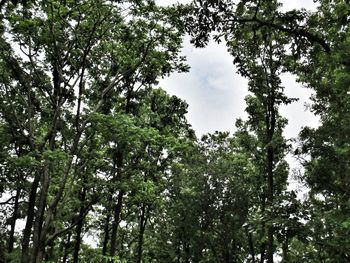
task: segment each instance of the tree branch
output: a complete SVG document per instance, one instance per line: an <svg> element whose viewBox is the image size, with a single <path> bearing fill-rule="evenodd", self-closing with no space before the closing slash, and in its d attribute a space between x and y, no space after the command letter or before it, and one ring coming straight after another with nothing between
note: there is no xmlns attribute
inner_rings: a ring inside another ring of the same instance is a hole
<svg viewBox="0 0 350 263"><path fill-rule="evenodd" d="M326 53L330 53L331 49L327 42L319 36L315 34L313 34L306 30L302 28L288 28L281 25L279 25L269 21L265 21L261 20L256 17L250 18L237 18L235 17L233 18L222 22L244 23L242 24L249 23L256 23L262 26L265 26L276 29L283 32L287 33L291 35L300 36L307 38L311 43L317 43L322 46Z"/></svg>

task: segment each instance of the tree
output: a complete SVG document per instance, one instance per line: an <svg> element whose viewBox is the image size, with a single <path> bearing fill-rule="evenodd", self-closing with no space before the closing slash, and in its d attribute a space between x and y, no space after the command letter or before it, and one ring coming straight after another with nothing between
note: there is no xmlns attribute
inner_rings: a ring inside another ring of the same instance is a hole
<svg viewBox="0 0 350 263"><path fill-rule="evenodd" d="M243 32L258 31L268 28L288 37L289 41L292 45L291 51L295 51L306 50L302 47L315 44L321 46L325 52L330 52L331 49L329 44L320 31L316 24L310 25L307 27L303 26L303 22L308 19L310 14L305 10L294 10L285 13L278 11L281 3L276 0L267 2L259 0L237 1L239 2L225 1L208 1L194 0L191 5L184 8L184 13L187 14L186 26L192 37L192 40L195 45L201 47L205 46L208 42L212 32L216 41L221 41L221 36L226 39L235 38L232 36L237 36Z"/></svg>
<svg viewBox="0 0 350 263"><path fill-rule="evenodd" d="M218 133L204 135L202 140L194 144L186 145L185 155L172 165L168 179L169 185L163 208L163 216L158 217L155 226L155 231L159 232L158 240L154 246L155 251L155 258L162 262L235 262L245 259L248 252L245 240L245 230L243 226L246 221L250 202L250 194L252 190L251 177L253 167L246 154L242 153L237 140L226 133Z"/></svg>
<svg viewBox="0 0 350 263"><path fill-rule="evenodd" d="M157 83L157 78L176 70L186 70L182 58L178 56L181 39L181 32L177 30L169 31L169 27L176 29L169 17L176 10L159 8L152 2L134 1L118 4L105 1L48 1L36 3L27 1L26 6L6 4L6 10L2 12L2 34L0 40L1 94L4 99L1 104L2 120L14 136L14 146L23 148L24 154L15 158L29 158L33 164L33 171L25 173L26 195L22 197L26 202L26 222L21 243L22 262L41 262L46 255L46 246L52 246L59 237L75 227L81 228L81 222L91 208L91 202L86 200L86 191L93 191L93 188L86 188L85 169L93 169L89 162L91 147L96 142L93 119L99 114L108 114L113 110L120 114L120 110L124 108L124 102L131 104L138 95L150 89L151 85ZM65 205L69 197L75 194L80 205L80 211L77 215L61 214L69 210ZM79 244L79 234L81 230L77 229L75 244ZM55 224L63 219L67 222L58 226Z"/></svg>
<svg viewBox="0 0 350 263"><path fill-rule="evenodd" d="M276 251L276 245L274 241L277 229L275 229L273 220L277 215L272 213L274 207L282 193L286 189L288 172L288 166L283 159L287 150L287 146L282 134L283 128L286 124L286 120L279 115L278 108L281 104L287 104L293 101L284 96L279 75L284 71L284 55L288 44L291 40L290 34L294 36L295 31L280 24L283 16L278 13L278 2L269 2L253 1L234 3L223 1L207 3L198 6L194 3L195 10L200 12L198 23L204 22L204 26L190 27L190 31L194 37L195 44L200 46L205 44L208 40L209 35L212 30L219 30L218 34L214 38L218 41L223 36L238 68L238 72L249 79L249 90L254 95L247 97L247 111L249 115L249 119L242 131L251 132L256 139L251 141L256 148L249 147L253 151L256 159L255 163L259 178L256 181L256 189L259 194L259 203L255 208L262 218L259 223L260 255L260 262L264 262L266 257L267 262L272 262ZM254 262L255 255L251 247L251 257ZM277 23L279 15L281 20ZM188 21L193 22L193 17ZM271 30L276 28L280 31ZM298 34L303 34L301 30Z"/></svg>
<svg viewBox="0 0 350 263"><path fill-rule="evenodd" d="M341 230L334 226L348 224L342 219L339 223L337 218L345 218L344 213L335 213L337 206L345 207L346 199L339 199L348 195L339 186L346 186L347 178L342 172L347 171L345 157L347 153L344 139L348 125L344 121L344 116L348 114L341 109L347 108L346 84L348 77L347 67L348 47L348 20L349 10L348 3L331 1L317 1L320 6L317 12L311 13L304 10L294 10L284 13L278 9L280 4L276 1L269 2L259 1L240 1L236 2L228 1L195 1L186 11L190 13L186 25L193 38L193 42L196 46L203 47L209 40L211 33L214 33L214 40L218 41L225 40L240 74L251 79L250 88L257 87L252 90L255 96L248 99L248 111L251 117L248 123L257 134L259 141L263 140L262 132L266 127L267 142L267 160L270 164L269 168L266 195L266 204L271 203L274 198L273 183L273 155L277 152L273 148L275 141L271 140L279 117L275 108L281 103L290 103L283 95L282 90L279 86L278 75L286 71L298 74L299 80L315 90L316 94L312 108L315 113L321 115L322 124L320 128L316 130L305 129L302 134L304 144L302 152L311 155L312 160L304 163L306 169L305 178L311 190L310 203L316 206L310 211L315 223L313 232L317 235L315 249L319 251L330 251L332 246L339 243L342 238L337 240L334 233L348 233L343 229ZM255 59L263 54L272 54L265 65ZM318 261L333 258L335 254L320 252ZM272 236L270 232L268 240L269 245L268 261L272 262ZM332 212L331 217L316 209L321 204L321 208ZM262 88L266 82L271 82L273 89L269 91ZM324 229L320 228L320 222L329 222ZM318 242L325 239L327 249ZM340 257L346 258L347 254L339 251ZM271 108L263 114L264 107ZM334 195L338 201L333 202ZM320 195L325 201L319 200ZM285 144L280 140L281 146ZM336 241L331 243L328 239ZM283 196L281 191L278 195ZM261 126L259 131L259 121ZM334 186L339 184L338 188Z"/></svg>
<svg viewBox="0 0 350 263"><path fill-rule="evenodd" d="M346 237L349 233L348 223L349 209L348 201L349 193L349 164L348 160L349 152L348 139L349 126L349 114L348 110L349 102L349 67L348 63L349 55L349 28L348 24L349 8L348 4L344 2L324 1L319 1L318 13L310 18L310 24L317 25L323 31L332 47L332 53L328 55L323 54L316 46L307 56L309 63L301 62L298 65L300 79L310 88L316 90L313 99L312 111L321 117L321 125L317 129L304 128L300 135L301 142L298 154L303 157L305 170L303 178L310 190L309 196L310 218L308 225L313 242L308 243L310 250L308 254L311 262L323 262L327 260L331 262L345 261L349 259L349 243Z"/></svg>

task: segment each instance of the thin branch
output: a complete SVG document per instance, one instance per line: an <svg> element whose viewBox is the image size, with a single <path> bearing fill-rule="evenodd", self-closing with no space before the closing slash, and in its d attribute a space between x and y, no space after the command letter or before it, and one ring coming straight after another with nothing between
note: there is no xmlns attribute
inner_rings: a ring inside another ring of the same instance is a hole
<svg viewBox="0 0 350 263"><path fill-rule="evenodd" d="M93 201L92 200L85 208L85 210L82 216L83 217L78 217L77 220L68 227L59 231L56 231L56 232L47 238L46 244L49 244L56 238L60 235L72 229L81 221L86 217L90 210L90 209L95 202Z"/></svg>
<svg viewBox="0 0 350 263"><path fill-rule="evenodd" d="M289 34L297 36L301 36L306 38L312 43L317 43L322 46L326 53L330 53L331 51L330 47L326 41L319 36L315 34L310 33L310 32L302 28L288 28L281 25L276 24L269 21L264 21L259 19L255 17L251 18L237 18L235 17L228 20L222 22L244 23L242 24L249 23L256 23L260 25L270 27Z"/></svg>
<svg viewBox="0 0 350 263"><path fill-rule="evenodd" d="M9 199L3 202L0 202L0 205L6 205L10 203L15 197L16 196L11 196Z"/></svg>

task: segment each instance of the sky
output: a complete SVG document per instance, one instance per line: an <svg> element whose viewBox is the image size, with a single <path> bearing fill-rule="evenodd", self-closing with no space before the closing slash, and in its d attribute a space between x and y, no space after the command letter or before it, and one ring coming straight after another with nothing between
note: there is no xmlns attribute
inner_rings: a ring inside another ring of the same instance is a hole
<svg viewBox="0 0 350 263"><path fill-rule="evenodd" d="M160 81L160 86L172 95L176 95L186 101L189 105L187 117L190 123L196 132L197 137L209 132L222 131L227 131L234 132L236 119L241 118L245 119L247 115L244 110L246 106L244 99L248 93L247 80L238 75L232 62L232 58L227 51L224 43L218 44L212 41L206 47L201 49L195 48L190 44L190 36L185 36L182 53L187 57L187 61L191 68L189 73L176 73ZM281 76L287 97L299 98L299 101L286 106L281 107L280 111L282 115L288 118L289 123L285 130L284 135L288 138L295 138L298 134L303 126L317 127L319 119L311 113L307 111L305 105L310 104L309 98L312 93L311 90L305 88L300 83L296 83L295 76L289 74L285 74ZM281 1L283 4L282 10L286 11L294 9L305 8L311 10L315 10L315 5L312 0L287 0ZM187 3L191 1L185 0L176 1L170 0L157 0L158 4L165 5L177 3Z"/></svg>

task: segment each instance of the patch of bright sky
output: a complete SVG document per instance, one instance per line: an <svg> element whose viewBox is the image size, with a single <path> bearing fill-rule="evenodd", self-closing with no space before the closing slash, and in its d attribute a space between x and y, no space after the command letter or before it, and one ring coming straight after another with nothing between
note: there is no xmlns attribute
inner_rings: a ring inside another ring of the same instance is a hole
<svg viewBox="0 0 350 263"><path fill-rule="evenodd" d="M209 132L220 131L228 131L232 132L236 129L234 125L237 118L241 118L245 119L247 115L244 110L246 106L244 99L248 93L247 88L247 81L236 73L236 69L232 62L232 58L227 51L224 43L220 44L211 41L208 46L202 49L195 48L189 43L190 38L187 36L184 40L184 46L181 54L186 56L191 69L189 73L173 74L171 76L160 81L160 86L168 92L185 100L189 105L188 119L199 136ZM303 126L309 126L314 127L318 126L319 119L306 110L305 104L309 102L309 98L312 93L311 90L302 87L301 84L296 82L295 76L288 74L284 74L281 79L288 97L299 98L299 101L281 108L281 114L289 119L289 123L285 130L285 135L287 138L296 137ZM303 8L314 11L316 7L312 0L292 1L285 0L280 10L284 11ZM168 5L178 3L189 3L189 0L156 0L159 5Z"/></svg>

